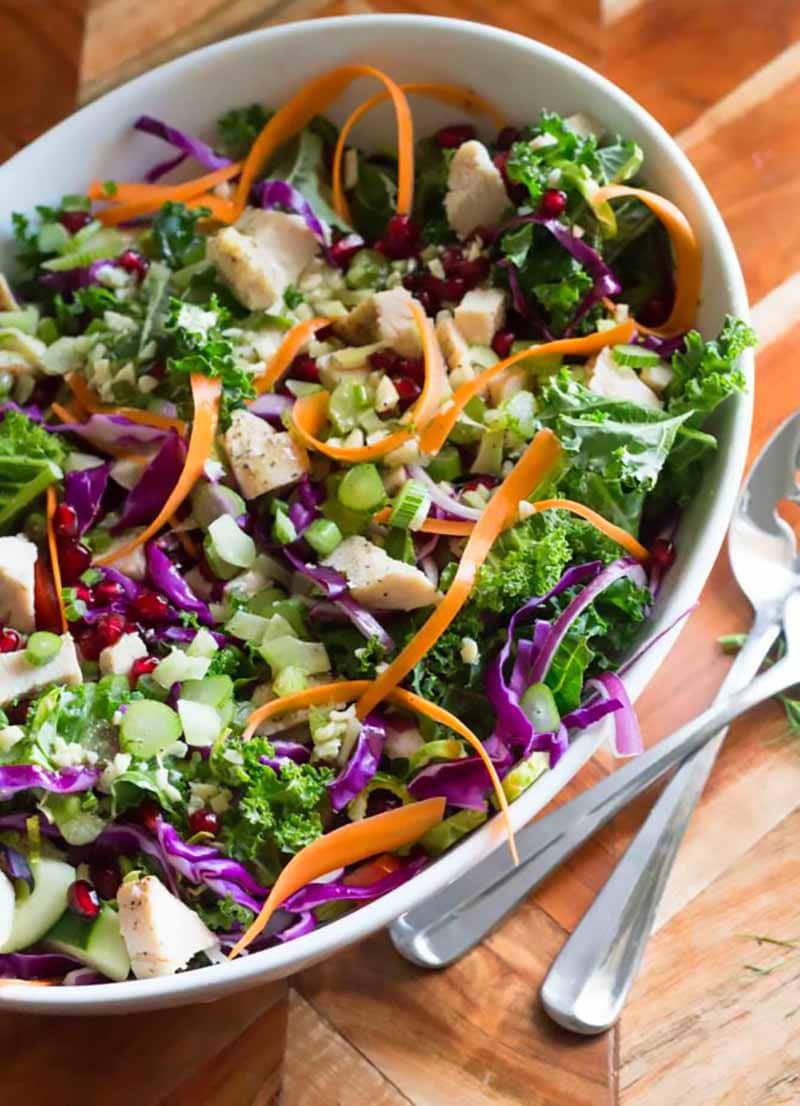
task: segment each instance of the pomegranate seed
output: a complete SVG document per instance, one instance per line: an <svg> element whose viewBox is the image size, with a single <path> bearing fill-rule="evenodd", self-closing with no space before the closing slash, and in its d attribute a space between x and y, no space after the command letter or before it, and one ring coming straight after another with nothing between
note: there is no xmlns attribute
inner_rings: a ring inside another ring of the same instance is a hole
<svg viewBox="0 0 800 1106"><path fill-rule="evenodd" d="M510 150L501 150L494 156L493 161L496 167L502 176L508 195L515 204L520 204L524 202L527 195L527 190L524 185L511 181L508 176L507 169L507 164L510 154Z"/></svg>
<svg viewBox="0 0 800 1106"><path fill-rule="evenodd" d="M653 559L662 569L668 569L674 563L676 555L676 551L673 543L663 538L657 538L653 542L650 552Z"/></svg>
<svg viewBox="0 0 800 1106"><path fill-rule="evenodd" d="M500 131L497 138L496 147L499 150L508 150L514 143L520 139L520 132L516 127L507 126Z"/></svg>
<svg viewBox="0 0 800 1106"><path fill-rule="evenodd" d="M463 281L467 290L472 288L488 277L490 265L488 258L482 257L471 260L466 259L459 250L452 248L445 252L442 258L442 264L448 278L456 278Z"/></svg>
<svg viewBox="0 0 800 1106"><path fill-rule="evenodd" d="M125 630L126 620L122 614L112 613L100 618L95 629L97 640L102 648L112 646L120 640Z"/></svg>
<svg viewBox="0 0 800 1106"><path fill-rule="evenodd" d="M137 812L138 821L146 828L152 832L156 832L161 815L161 809L155 801L146 799L139 806Z"/></svg>
<svg viewBox="0 0 800 1106"><path fill-rule="evenodd" d="M288 373L288 377L313 383L319 383L320 379L319 371L316 360L307 354L300 354L292 362Z"/></svg>
<svg viewBox="0 0 800 1106"><path fill-rule="evenodd" d="M413 274L404 280L404 286L413 292L424 305L428 314L433 314L446 302L457 303L462 299L467 289L467 283L459 277L449 277L443 280L428 272L421 274Z"/></svg>
<svg viewBox="0 0 800 1106"><path fill-rule="evenodd" d="M169 604L163 596L151 591L143 591L131 604L133 614L138 620L147 624L162 624L169 619Z"/></svg>
<svg viewBox="0 0 800 1106"><path fill-rule="evenodd" d="M149 261L141 254L137 251L130 249L120 254L116 261L117 264L128 272L136 275L139 279L143 279L149 268Z"/></svg>
<svg viewBox="0 0 800 1106"><path fill-rule="evenodd" d="M0 654L14 652L20 649L22 644L22 637L17 631L11 628L4 628L0 633Z"/></svg>
<svg viewBox="0 0 800 1106"><path fill-rule="evenodd" d="M341 269L347 269L349 265L356 253L365 247L365 243L359 234L350 234L340 239L331 246L329 251L331 262Z"/></svg>
<svg viewBox="0 0 800 1106"><path fill-rule="evenodd" d="M93 627L87 627L75 634L76 641L81 653L86 660L93 661L97 660L103 647L94 631Z"/></svg>
<svg viewBox="0 0 800 1106"><path fill-rule="evenodd" d="M141 676L151 674L159 664L158 658L148 656L134 660L129 673L129 680L132 688L135 688L138 681Z"/></svg>
<svg viewBox="0 0 800 1106"><path fill-rule="evenodd" d="M419 385L413 380L408 377L401 377L394 380L394 384L399 396L399 405L402 410L415 400L419 395L421 390Z"/></svg>
<svg viewBox="0 0 800 1106"><path fill-rule="evenodd" d="M76 233L92 221L92 216L87 211L72 210L62 212L59 218L60 223L72 234Z"/></svg>
<svg viewBox="0 0 800 1106"><path fill-rule="evenodd" d="M369 356L369 362L371 367L376 370L388 373L396 372L399 364L402 359L394 350L388 349L384 349L375 352Z"/></svg>
<svg viewBox="0 0 800 1106"><path fill-rule="evenodd" d="M476 132L474 127L468 124L454 124L440 129L435 136L436 141L440 148L447 149L454 149L476 137Z"/></svg>
<svg viewBox="0 0 800 1106"><path fill-rule="evenodd" d="M515 339L513 331L507 329L498 331L495 335L492 341L492 348L499 358L504 359L510 355L511 349Z"/></svg>
<svg viewBox="0 0 800 1106"><path fill-rule="evenodd" d="M636 315L645 326L657 326L663 323L669 315L670 305L662 296L653 296Z"/></svg>
<svg viewBox="0 0 800 1106"><path fill-rule="evenodd" d="M100 898L104 900L110 900L115 898L122 879L119 866L112 860L90 864L90 874L92 883Z"/></svg>
<svg viewBox="0 0 800 1106"><path fill-rule="evenodd" d="M65 503L59 503L56 509L54 517L54 529L59 536L66 538L77 538L79 526L77 513L72 507Z"/></svg>
<svg viewBox="0 0 800 1106"><path fill-rule="evenodd" d="M88 606L93 606L96 600L94 591L84 584L79 584L76 589L76 593L77 599L83 602Z"/></svg>
<svg viewBox="0 0 800 1106"><path fill-rule="evenodd" d="M397 214L391 217L388 223L379 247L384 254L393 259L401 259L415 256L419 250L420 229L418 225L410 216Z"/></svg>
<svg viewBox="0 0 800 1106"><path fill-rule="evenodd" d="M203 833L208 833L214 835L219 831L220 825L220 820L218 815L211 811L201 809L192 813L189 817L189 827L192 834Z"/></svg>
<svg viewBox="0 0 800 1106"><path fill-rule="evenodd" d="M550 217L558 217L563 213L567 205L567 197L565 192L555 189L549 189L543 194L540 205L540 213L545 216Z"/></svg>
<svg viewBox="0 0 800 1106"><path fill-rule="evenodd" d="M69 909L79 916L90 920L96 918L100 909L100 902L94 887L86 880L80 879L73 882L69 887L67 893L67 901Z"/></svg>
<svg viewBox="0 0 800 1106"><path fill-rule="evenodd" d="M401 358L397 365L396 374L402 378L409 378L419 384L424 384L425 375L424 358Z"/></svg>
<svg viewBox="0 0 800 1106"><path fill-rule="evenodd" d="M121 584L112 580L106 580L97 584L93 590L93 600L97 605L104 606L116 602L124 601L126 597L125 590Z"/></svg>
<svg viewBox="0 0 800 1106"><path fill-rule="evenodd" d="M89 568L92 558L91 552L87 546L74 540L59 543L58 555L63 585L70 586L77 584L82 574Z"/></svg>
<svg viewBox="0 0 800 1106"><path fill-rule="evenodd" d="M492 489L498 481L495 477L487 475L478 475L466 482L462 487L462 491L467 491L476 490L482 487Z"/></svg>

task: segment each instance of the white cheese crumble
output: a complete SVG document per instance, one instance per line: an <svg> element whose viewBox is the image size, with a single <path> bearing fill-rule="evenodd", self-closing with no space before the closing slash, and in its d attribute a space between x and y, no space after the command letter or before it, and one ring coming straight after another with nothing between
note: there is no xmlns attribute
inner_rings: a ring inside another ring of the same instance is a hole
<svg viewBox="0 0 800 1106"><path fill-rule="evenodd" d="M106 765L96 786L98 790L106 794L110 794L112 790L114 781L128 770L132 762L132 758L130 754L120 752L116 754L112 760Z"/></svg>
<svg viewBox="0 0 800 1106"><path fill-rule="evenodd" d="M63 738L56 736L51 747L50 758L56 767L64 769L86 765L92 766L97 763L98 757L97 753L83 748L79 743L74 742L66 743Z"/></svg>
<svg viewBox="0 0 800 1106"><path fill-rule="evenodd" d="M461 640L460 653L462 661L466 664L472 665L478 663L480 656L479 648L477 643L473 638L464 636Z"/></svg>

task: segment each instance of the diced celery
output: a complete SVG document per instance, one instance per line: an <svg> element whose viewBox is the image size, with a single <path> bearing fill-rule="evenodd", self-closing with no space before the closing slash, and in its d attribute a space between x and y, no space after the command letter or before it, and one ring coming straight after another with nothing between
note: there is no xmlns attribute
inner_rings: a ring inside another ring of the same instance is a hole
<svg viewBox="0 0 800 1106"><path fill-rule="evenodd" d="M275 603L285 598L285 592L281 589L273 587L265 587L260 590L248 600L248 610L255 614L262 615L268 617L273 611L273 607Z"/></svg>
<svg viewBox="0 0 800 1106"><path fill-rule="evenodd" d="M299 668L292 666L288 666L278 673L274 680L273 685L274 690L277 696L282 697L302 691L306 689L308 685L308 679L305 673Z"/></svg>
<svg viewBox="0 0 800 1106"><path fill-rule="evenodd" d="M341 504L348 509L356 511L374 511L385 501L385 490L378 470L374 464L368 463L363 463L354 466L346 471L338 488L338 497Z"/></svg>
<svg viewBox="0 0 800 1106"><path fill-rule="evenodd" d="M166 658L153 670L153 679L164 688L169 689L175 683L193 679L202 679L206 674L211 663L208 657L191 657L185 652L177 648L173 648Z"/></svg>
<svg viewBox="0 0 800 1106"><path fill-rule="evenodd" d="M288 514L279 510L276 514L273 526L273 534L276 541L280 544L289 544L297 540L298 535L297 531Z"/></svg>
<svg viewBox="0 0 800 1106"><path fill-rule="evenodd" d="M143 699L128 704L120 725L120 743L122 750L144 759L148 759L161 753L172 745L181 737L182 731L181 721L177 713L164 703Z"/></svg>
<svg viewBox="0 0 800 1106"><path fill-rule="evenodd" d="M205 528L222 515L226 514L236 518L246 513L246 502L238 493L224 485L204 482L198 485L192 495L191 499L193 515L200 527Z"/></svg>
<svg viewBox="0 0 800 1106"><path fill-rule="evenodd" d="M384 283L390 272L390 266L386 257L375 249L362 249L355 254L350 263L345 279L349 289L377 289Z"/></svg>
<svg viewBox="0 0 800 1106"><path fill-rule="evenodd" d="M61 223L44 223L39 229L37 237L37 249L42 253L58 253L72 241L70 233Z"/></svg>
<svg viewBox="0 0 800 1106"><path fill-rule="evenodd" d="M225 628L227 633L241 640L248 641L261 641L268 624L268 619L241 609L235 612L230 620L226 623Z"/></svg>
<svg viewBox="0 0 800 1106"><path fill-rule="evenodd" d="M434 481L451 481L461 476L463 471L459 452L455 446L447 444L430 461L427 467L427 472Z"/></svg>
<svg viewBox="0 0 800 1106"><path fill-rule="evenodd" d="M62 648L62 639L54 633L47 631L36 631L29 636L25 652L25 658L28 663L34 666L39 667L48 663L56 657Z"/></svg>
<svg viewBox="0 0 800 1106"><path fill-rule="evenodd" d="M253 539L240 528L232 516L226 514L217 518L209 524L203 548L222 565L237 569L250 569L255 562L257 551ZM230 576L236 575L235 570Z"/></svg>
<svg viewBox="0 0 800 1106"><path fill-rule="evenodd" d="M0 329L11 328L32 336L36 336L39 322L39 311L34 305L20 310L0 311Z"/></svg>
<svg viewBox="0 0 800 1106"><path fill-rule="evenodd" d="M283 636L261 643L260 652L272 669L275 675L290 667L296 668L308 675L317 675L330 671L330 663L326 649L322 644L301 641L295 637Z"/></svg>
<svg viewBox="0 0 800 1106"><path fill-rule="evenodd" d="M532 393L528 391L519 391L503 404L503 409L507 417L507 423L510 430L526 441L532 438L536 429L535 415L536 409L535 399Z"/></svg>
<svg viewBox="0 0 800 1106"><path fill-rule="evenodd" d="M40 340L45 342L48 346L54 343L59 337L59 330L55 319L48 317L41 319L37 327L36 335Z"/></svg>
<svg viewBox="0 0 800 1106"><path fill-rule="evenodd" d="M470 470L471 472L499 476L502 470L503 450L505 432L503 428L495 430L487 430L482 437L477 454Z"/></svg>
<svg viewBox="0 0 800 1106"><path fill-rule="evenodd" d="M427 516L431 503L430 497L425 487L418 481L411 479L405 483L394 501L389 519L389 525L396 528L413 530L418 528Z"/></svg>
<svg viewBox="0 0 800 1106"><path fill-rule="evenodd" d="M502 786L508 801L512 802L535 782L549 767L549 753L534 752L531 756L517 765L503 778ZM493 805L497 806L496 797L493 796Z"/></svg>
<svg viewBox="0 0 800 1106"><path fill-rule="evenodd" d="M314 550L322 557L330 555L343 540L343 536L338 526L332 520L321 518L313 521L304 532L303 537Z"/></svg>
<svg viewBox="0 0 800 1106"><path fill-rule="evenodd" d="M211 658L218 650L218 645L214 637L208 629L200 628L186 650L187 655L191 657L204 657Z"/></svg>
<svg viewBox="0 0 800 1106"><path fill-rule="evenodd" d="M297 636L303 638L307 637L303 606L299 599L291 597L276 601L273 606L274 614L282 617L291 628L292 632Z"/></svg>
<svg viewBox="0 0 800 1106"><path fill-rule="evenodd" d="M260 639L262 643L284 637L296 637L294 628L289 620L282 613L273 613L271 616L262 620L264 624L262 633Z"/></svg>
<svg viewBox="0 0 800 1106"><path fill-rule="evenodd" d="M196 747L210 747L219 735L222 728L222 720L217 710L211 705L187 699L179 698L177 705L178 713L183 729L184 739L189 746Z"/></svg>
<svg viewBox="0 0 800 1106"><path fill-rule="evenodd" d="M218 708L228 700L232 700L234 693L234 685L232 680L229 676L222 674L217 674L197 680L187 680L182 684L181 693L181 698L195 702L202 703Z"/></svg>
<svg viewBox="0 0 800 1106"><path fill-rule="evenodd" d="M388 555L407 564L416 564L416 552L410 531L392 528L386 536L385 549Z"/></svg>

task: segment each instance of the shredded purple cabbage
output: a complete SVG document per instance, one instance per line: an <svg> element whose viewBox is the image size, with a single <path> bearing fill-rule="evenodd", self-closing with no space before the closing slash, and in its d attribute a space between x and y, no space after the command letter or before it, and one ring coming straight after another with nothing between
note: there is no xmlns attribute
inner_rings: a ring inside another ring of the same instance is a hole
<svg viewBox="0 0 800 1106"><path fill-rule="evenodd" d="M193 884L205 886L220 898L230 896L239 904L258 914L268 893L268 888L264 888L254 879L243 865L225 856L212 846L203 844L190 844L183 840L176 829L161 817L157 823L157 838L163 852L172 868Z"/></svg>
<svg viewBox="0 0 800 1106"><path fill-rule="evenodd" d="M82 535L91 527L99 514L102 500L106 490L111 469L110 462L93 467L67 473L64 479L64 501L75 510L78 522L78 534Z"/></svg>
<svg viewBox="0 0 800 1106"><path fill-rule="evenodd" d="M598 692L605 703L616 702L621 705L621 709L616 710L614 718L615 728L614 752L617 757L627 757L640 754L644 747L641 733L635 711L623 682L616 673L605 672L587 682L587 688Z"/></svg>
<svg viewBox="0 0 800 1106"><path fill-rule="evenodd" d="M18 792L33 788L60 794L70 794L88 791L94 786L100 776L100 772L93 768L83 767L66 768L58 773L35 765L20 764L0 766L0 800L6 800Z"/></svg>
<svg viewBox="0 0 800 1106"><path fill-rule="evenodd" d="M158 514L178 480L185 465L187 448L184 439L174 432L170 432L164 439L157 454L144 471L140 479L127 497L121 517L112 529L112 533L117 534L129 528L150 523Z"/></svg>
<svg viewBox="0 0 800 1106"><path fill-rule="evenodd" d="M318 218L311 205L301 192L286 181L274 179L258 182L253 188L253 199L256 204L265 209L280 208L300 216L327 252L330 244L330 228Z"/></svg>
<svg viewBox="0 0 800 1106"><path fill-rule="evenodd" d="M281 416L292 407L294 401L292 396L276 393L264 393L249 403L248 409L251 413L270 421L283 426Z"/></svg>
<svg viewBox="0 0 800 1106"><path fill-rule="evenodd" d="M186 154L181 153L176 156L162 161L151 167L145 174L145 181L148 183L155 183L164 176L184 163L188 159Z"/></svg>
<svg viewBox="0 0 800 1106"><path fill-rule="evenodd" d="M278 739L271 741L274 752L274 757L260 757L261 762L279 773L283 763L289 761L299 764L307 763L310 759L311 751L307 746L295 741Z"/></svg>
<svg viewBox="0 0 800 1106"><path fill-rule="evenodd" d="M41 284L54 291L64 294L71 294L79 290L99 282L99 275L104 267L114 267L115 263L112 259L102 259L92 262L89 266L79 267L61 271L41 273L38 279Z"/></svg>
<svg viewBox="0 0 800 1106"><path fill-rule="evenodd" d="M352 884L336 880L312 883L294 893L282 904L282 908L293 913L303 914L327 903L335 901L367 902L381 897L397 888L417 874L428 862L427 857L418 857L405 863L397 870L370 884L364 885Z"/></svg>
<svg viewBox="0 0 800 1106"><path fill-rule="evenodd" d="M135 423L121 415L93 414L84 423L60 424L43 424L47 430L60 433L71 433L79 436L99 450L106 450L110 447L122 449L160 445L171 432L156 428Z"/></svg>
<svg viewBox="0 0 800 1106"><path fill-rule="evenodd" d="M232 164L230 159L215 153L211 147L201 140L152 116L142 115L134 123L135 129L161 139L177 148L183 155L191 157L208 170L212 171ZM172 164L164 163L154 169L161 169L160 175L177 166L183 157L175 159ZM148 179L158 179L152 178L148 175Z"/></svg>
<svg viewBox="0 0 800 1106"><path fill-rule="evenodd" d="M359 735L348 762L340 773L328 786L328 793L333 811L338 812L357 796L369 782L377 771L386 738L386 729L383 721L375 712L364 717Z"/></svg>
<svg viewBox="0 0 800 1106"><path fill-rule="evenodd" d="M416 801L437 797L445 797L448 805L465 809L486 810L486 796L492 788L492 782L483 760L477 756L469 757L432 764L422 769L408 784L408 790Z"/></svg>
<svg viewBox="0 0 800 1106"><path fill-rule="evenodd" d="M198 619L207 626L213 626L214 620L208 605L198 598L183 578L178 569L155 541L151 541L146 548L146 554L149 577L153 585L163 593L166 598L180 610L187 611L197 615Z"/></svg>
<svg viewBox="0 0 800 1106"><path fill-rule="evenodd" d="M274 939L282 943L293 940L306 935L314 931L317 925L316 917L310 910L300 915L297 921L278 932L274 933Z"/></svg>
<svg viewBox="0 0 800 1106"><path fill-rule="evenodd" d="M26 883L29 889L33 888L34 881L28 861L24 854L13 847L0 842L0 871L13 880L20 880Z"/></svg>
<svg viewBox="0 0 800 1106"><path fill-rule="evenodd" d="M81 966L79 961L69 956L58 953L36 953L16 952L0 954L0 978L28 980L47 979L60 979L69 972Z"/></svg>

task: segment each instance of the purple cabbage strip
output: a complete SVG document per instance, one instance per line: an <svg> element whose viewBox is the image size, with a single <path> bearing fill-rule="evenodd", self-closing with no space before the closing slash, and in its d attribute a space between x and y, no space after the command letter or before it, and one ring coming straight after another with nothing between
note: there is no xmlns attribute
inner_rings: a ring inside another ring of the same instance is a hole
<svg viewBox="0 0 800 1106"><path fill-rule="evenodd" d="M567 750L569 745L567 729L562 723L557 732L533 733L520 754L519 761L525 761L535 752L549 753L549 767L553 769Z"/></svg>
<svg viewBox="0 0 800 1106"><path fill-rule="evenodd" d="M61 836L58 828L47 821L42 815L19 812L12 814L0 815L0 831L12 831L27 834L27 824L31 817L37 817L40 836L61 840Z"/></svg>
<svg viewBox="0 0 800 1106"><path fill-rule="evenodd" d="M117 583L124 589L127 600L134 600L140 595L143 589L140 584L119 570L111 566L100 566L100 571L103 573L105 580Z"/></svg>
<svg viewBox="0 0 800 1106"><path fill-rule="evenodd" d="M92 848L128 855L140 852L156 860L163 873L165 881L171 893L177 895L177 884L166 851L158 840L141 826L131 823L111 823L105 827L93 844Z"/></svg>
<svg viewBox="0 0 800 1106"><path fill-rule="evenodd" d="M4 873L12 880L23 880L31 890L34 882L29 863L25 855L14 848L0 842L0 872Z"/></svg>
<svg viewBox="0 0 800 1106"><path fill-rule="evenodd" d="M148 183L155 183L168 173L177 168L186 161L187 155L182 153L174 157L160 162L153 166L146 172L144 180Z"/></svg>
<svg viewBox="0 0 800 1106"><path fill-rule="evenodd" d="M616 673L606 672L586 682L587 687L598 692L605 701L616 700L621 704L621 708L615 712L615 733L614 752L617 757L627 757L640 754L644 747L641 733L635 711L623 682Z"/></svg>
<svg viewBox="0 0 800 1106"><path fill-rule="evenodd" d="M185 465L187 448L184 439L174 432L170 432L163 441L159 451L144 471L140 479L127 497L121 517L112 529L112 533L117 534L132 527L150 523L158 514L178 480Z"/></svg>
<svg viewBox="0 0 800 1106"><path fill-rule="evenodd" d="M265 393L260 395L248 405L248 409L251 413L284 427L281 416L292 407L294 400L292 396L275 393Z"/></svg>
<svg viewBox="0 0 800 1106"><path fill-rule="evenodd" d="M100 511L101 502L106 490L111 469L110 462L95 467L67 473L64 479L64 501L75 510L78 521L78 534L82 535L92 526Z"/></svg>
<svg viewBox="0 0 800 1106"><path fill-rule="evenodd" d="M0 766L0 800L6 800L17 792L33 788L60 794L73 794L91 790L101 775L96 769L84 767L67 768L57 773L34 765L21 764Z"/></svg>
<svg viewBox="0 0 800 1106"><path fill-rule="evenodd" d="M60 424L44 424L47 430L60 433L72 433L82 438L98 449L103 450L112 447L124 449L161 444L170 432L153 427L137 424L121 415L93 414L84 423Z"/></svg>
<svg viewBox="0 0 800 1106"><path fill-rule="evenodd" d="M6 411L11 410L23 415L28 418L37 423L44 424L44 416L40 408L36 405L22 406L13 401L7 400L0 404L0 414L4 415ZM45 429L52 430L53 426L45 426Z"/></svg>
<svg viewBox="0 0 800 1106"><path fill-rule="evenodd" d="M298 483L297 488L297 492L301 501L307 508L311 509L318 508L324 502L325 496L325 489L319 484L312 482L308 474L304 474Z"/></svg>
<svg viewBox="0 0 800 1106"><path fill-rule="evenodd" d="M419 857L404 864L397 870L370 884L364 885L351 884L341 881L335 881L311 883L293 894L282 904L282 908L293 913L303 914L330 902L339 901L366 902L379 898L397 888L417 874L428 862L427 857Z"/></svg>
<svg viewBox="0 0 800 1106"><path fill-rule="evenodd" d="M289 761L299 764L307 763L310 759L311 752L309 748L301 743L289 740L275 740L271 742L274 752L274 757L261 756L260 762L272 768L278 774L283 764Z"/></svg>
<svg viewBox="0 0 800 1106"><path fill-rule="evenodd" d="M196 614L199 620L207 626L213 626L214 620L208 605L198 598L182 577L178 568L155 542L147 543L146 552L148 571L151 582L178 609Z"/></svg>
<svg viewBox="0 0 800 1106"><path fill-rule="evenodd" d="M39 282L54 291L64 294L70 294L99 282L99 274L104 267L112 267L116 264L113 259L103 259L92 262L89 266L75 268L57 272L45 272L39 276Z"/></svg>
<svg viewBox="0 0 800 1106"><path fill-rule="evenodd" d="M531 677L533 684L544 681L556 652L573 621L608 587L618 579L628 577L643 586L647 583L644 571L633 557L625 557L614 561L604 568L600 574L574 598L552 625L548 638L542 647L532 669Z"/></svg>
<svg viewBox="0 0 800 1106"><path fill-rule="evenodd" d="M63 985L68 986L84 986L110 983L108 978L93 969L85 967L79 967L67 973L62 980Z"/></svg>
<svg viewBox="0 0 800 1106"><path fill-rule="evenodd" d="M33 953L18 952L0 954L0 978L28 980L61 978L74 969L81 967L80 962L72 957L58 953Z"/></svg>
<svg viewBox="0 0 800 1106"><path fill-rule="evenodd" d="M528 600L509 620L505 642L487 669L486 692L497 718L496 730L501 739L512 744L529 744L535 733L532 723L520 706L521 691L512 689L505 676L505 667L510 657L517 627L530 618L542 604L566 589L598 577L602 566L600 562L591 562L568 569L554 587L545 595ZM537 626L534 644L538 646L537 654L524 675L527 680L526 687L542 679L534 676L535 664L551 633L550 627L546 636ZM518 672L514 687L519 688L522 675Z"/></svg>
<svg viewBox="0 0 800 1106"><path fill-rule="evenodd" d="M330 228L318 218L311 205L301 192L286 181L274 179L258 182L253 189L253 197L257 205L265 209L281 208L302 217L306 225L318 239L327 254L330 244Z"/></svg>
<svg viewBox="0 0 800 1106"><path fill-rule="evenodd" d="M298 499L289 505L288 515L291 522L298 537L300 537L312 522L319 517L319 510L315 507L310 508Z"/></svg>
<svg viewBox="0 0 800 1106"><path fill-rule="evenodd" d="M360 793L373 777L377 771L386 738L386 729L383 721L375 712L366 716L362 723L358 738L348 761L342 771L328 786L328 793L333 811L338 812Z"/></svg>
<svg viewBox="0 0 800 1106"><path fill-rule="evenodd" d="M486 796L492 788L492 783L483 760L477 756L465 758L432 764L422 769L408 784L409 793L418 801L435 797L445 797L449 806L467 809L486 810Z"/></svg>
<svg viewBox="0 0 800 1106"><path fill-rule="evenodd" d="M675 353L684 351L686 333L670 337L663 337L659 335L637 332L633 339L634 343L639 345L658 354L663 359L668 361Z"/></svg>
<svg viewBox="0 0 800 1106"><path fill-rule="evenodd" d="M151 631L151 635L154 640L166 642L173 644L181 644L190 643L196 635L196 631L190 627L176 626L169 626ZM230 638L220 631L209 630L219 647L223 647L229 643Z"/></svg>
<svg viewBox="0 0 800 1106"><path fill-rule="evenodd" d="M274 934L274 939L282 943L293 940L306 935L314 931L317 924L315 915L309 911L300 915L297 921L278 932Z"/></svg>
<svg viewBox="0 0 800 1106"><path fill-rule="evenodd" d="M206 169L211 171L231 165L231 159L217 154L210 146L201 140L185 132L151 116L143 115L137 119L133 125L135 129L161 139L175 147L183 154L192 157Z"/></svg>
<svg viewBox="0 0 800 1106"><path fill-rule="evenodd" d="M579 707L569 713L562 718L562 724L568 729L586 729L608 715L623 708L623 704L619 699L613 697L602 700L595 700Z"/></svg>
<svg viewBox="0 0 800 1106"><path fill-rule="evenodd" d="M365 638L376 637L386 651L394 651L395 643L378 620L349 594L346 580L343 575L326 566L308 564L288 547L284 546L281 551L293 567L299 572L319 585L325 593L328 599L336 604Z"/></svg>
<svg viewBox="0 0 800 1106"><path fill-rule="evenodd" d="M224 856L213 846L202 844L189 844L182 839L175 828L160 817L157 823L158 841L170 865L185 878L196 885L204 885L223 898L229 894L239 903L258 913L269 890L261 886L241 864Z"/></svg>

